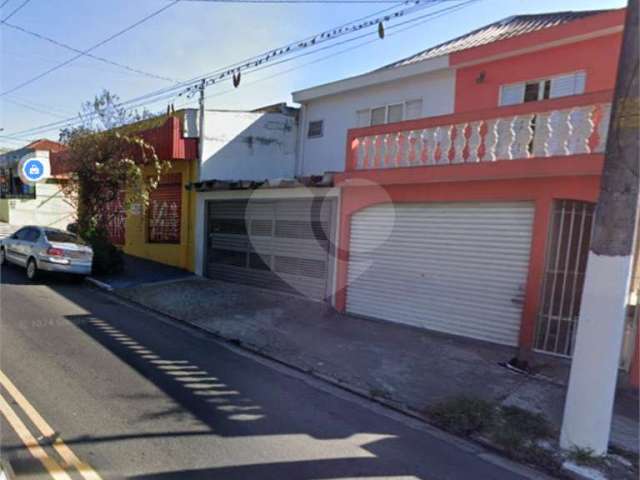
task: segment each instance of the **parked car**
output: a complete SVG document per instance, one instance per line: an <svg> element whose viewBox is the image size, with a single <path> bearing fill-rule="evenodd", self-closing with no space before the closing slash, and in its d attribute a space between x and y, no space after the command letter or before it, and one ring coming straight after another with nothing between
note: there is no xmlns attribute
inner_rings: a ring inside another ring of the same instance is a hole
<svg viewBox="0 0 640 480"><path fill-rule="evenodd" d="M25 226L17 231L12 235L0 241L0 266L6 262L18 265L26 268L27 277L31 280L35 279L40 271L67 273L82 276L90 275L92 268L93 252L90 246L85 245L83 241L76 236L67 232L53 228L36 226Z"/></svg>

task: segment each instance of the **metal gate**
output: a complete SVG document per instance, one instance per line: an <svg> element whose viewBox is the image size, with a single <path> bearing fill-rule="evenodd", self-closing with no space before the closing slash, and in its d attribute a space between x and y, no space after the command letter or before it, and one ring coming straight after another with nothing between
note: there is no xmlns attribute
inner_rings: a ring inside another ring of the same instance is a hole
<svg viewBox="0 0 640 480"><path fill-rule="evenodd" d="M207 242L206 275L211 278L303 295L315 300L328 298L328 280L331 276L330 252L332 247L334 202L330 199L316 197L307 199L232 201L209 201L207 208Z"/></svg>
<svg viewBox="0 0 640 480"><path fill-rule="evenodd" d="M573 349L580 309L580 305L590 242L593 217L594 204L587 202L568 200L559 200L554 202L551 226L547 250L541 301L538 316L535 348L540 351L565 356L571 356Z"/></svg>
<svg viewBox="0 0 640 480"><path fill-rule="evenodd" d="M507 345L517 345L522 312L522 297L529 264L534 207L532 202L490 202L464 203L447 203L383 204L366 208L354 214L351 221L347 302L347 312Z"/></svg>

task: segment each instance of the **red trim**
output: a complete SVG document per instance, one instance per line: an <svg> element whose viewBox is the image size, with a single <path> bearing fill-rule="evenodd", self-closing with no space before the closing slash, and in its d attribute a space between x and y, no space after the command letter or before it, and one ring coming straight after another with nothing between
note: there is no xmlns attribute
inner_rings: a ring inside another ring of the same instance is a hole
<svg viewBox="0 0 640 480"><path fill-rule="evenodd" d="M170 116L163 125L136 133L134 134L139 136L154 147L159 158L170 160L189 160L197 158L198 149L197 144L198 140L195 138L184 138L182 134L181 118L177 116Z"/></svg>
<svg viewBox="0 0 640 480"><path fill-rule="evenodd" d="M572 176L601 175L604 159L604 154L584 154L580 155L510 160L501 160L493 162L396 168L368 170L361 170L335 174L334 181L336 186L348 186L354 182L364 180L381 185L402 185L465 181L536 178Z"/></svg>
<svg viewBox="0 0 640 480"><path fill-rule="evenodd" d="M449 57L449 62L452 67L500 55L518 54L519 50L530 48L537 45L563 40L596 32L618 26L623 27L626 9L622 8L611 12L604 13L573 21L560 25L524 34L511 38L493 42L488 44L451 53Z"/></svg>

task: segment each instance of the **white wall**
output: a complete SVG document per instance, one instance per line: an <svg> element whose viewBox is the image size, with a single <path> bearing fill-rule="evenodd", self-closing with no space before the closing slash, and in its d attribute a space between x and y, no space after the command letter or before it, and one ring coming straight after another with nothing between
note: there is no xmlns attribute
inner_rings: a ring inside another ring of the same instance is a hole
<svg viewBox="0 0 640 480"><path fill-rule="evenodd" d="M36 185L36 199L4 199L0 201L8 203L9 211L9 215L8 222L12 225L18 226L27 225L33 225L46 226L65 229L68 224L76 221L75 210L73 206L68 202L57 183L41 183Z"/></svg>
<svg viewBox="0 0 640 480"><path fill-rule="evenodd" d="M219 111L206 111L205 120L205 138L203 146L203 163L200 168L200 180L261 180L288 177L292 178L294 174L297 129L295 117L279 113L262 113Z"/></svg>
<svg viewBox="0 0 640 480"><path fill-rule="evenodd" d="M356 127L356 112L363 109L404 102L421 98L423 102L422 116L426 117L454 113L455 70L444 69L382 84L365 87L346 92L310 100L304 103L299 132L301 149L297 175L319 175L329 171L343 171L345 167L345 155L347 130ZM324 120L324 135L319 138L307 138L308 121Z"/></svg>

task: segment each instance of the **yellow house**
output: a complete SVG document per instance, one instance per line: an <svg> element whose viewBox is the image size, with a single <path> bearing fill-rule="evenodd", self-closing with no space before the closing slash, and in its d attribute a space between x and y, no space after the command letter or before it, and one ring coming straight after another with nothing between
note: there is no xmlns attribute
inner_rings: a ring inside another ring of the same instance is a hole
<svg viewBox="0 0 640 480"><path fill-rule="evenodd" d="M108 207L117 210L109 227L111 237L114 243L121 245L125 253L184 269L194 272L194 263L195 193L185 189L185 185L197 180L197 165L198 139L185 137L188 124L192 124L191 111L180 111L173 115L133 125L136 134L153 146L159 158L163 160L169 160L171 164L170 170L162 176L158 188L151 193L149 204L145 209L142 205L132 205L126 213L118 201Z"/></svg>

